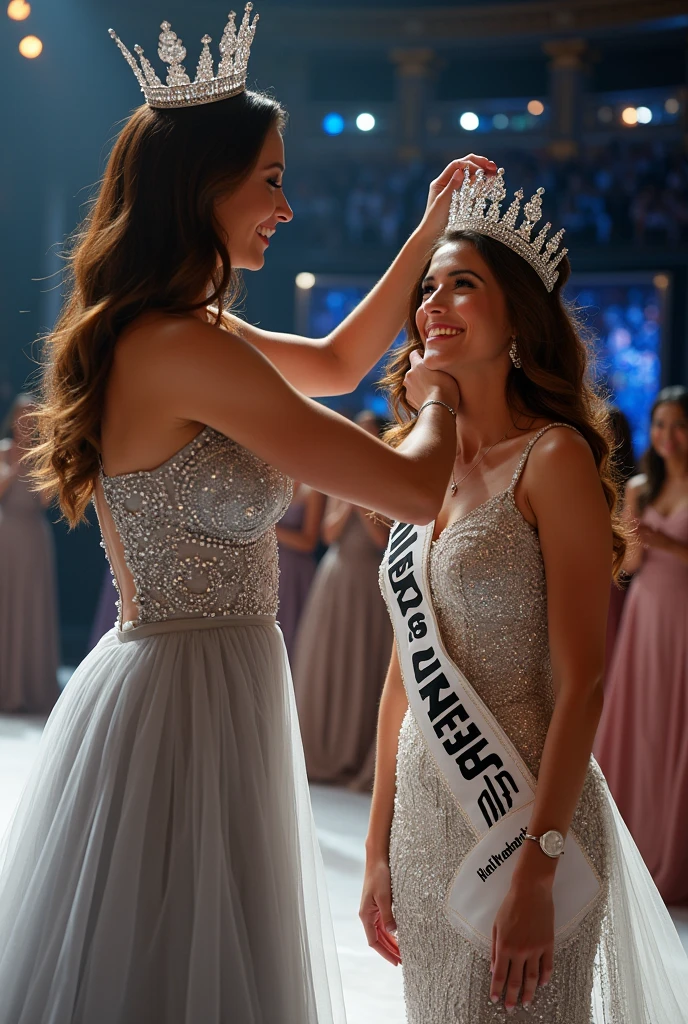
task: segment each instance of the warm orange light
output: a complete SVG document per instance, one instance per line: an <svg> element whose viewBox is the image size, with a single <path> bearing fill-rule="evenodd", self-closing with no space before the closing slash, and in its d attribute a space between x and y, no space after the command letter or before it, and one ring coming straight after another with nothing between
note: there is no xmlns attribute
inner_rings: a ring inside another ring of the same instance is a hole
<svg viewBox="0 0 688 1024"><path fill-rule="evenodd" d="M541 115L544 111L544 105L541 101L537 100L531 100L527 105L527 109L530 114L537 116Z"/></svg>
<svg viewBox="0 0 688 1024"><path fill-rule="evenodd" d="M32 35L28 35L21 40L19 44L19 51L25 58L32 59L38 57L41 53L43 49L43 42L37 37Z"/></svg>
<svg viewBox="0 0 688 1024"><path fill-rule="evenodd" d="M622 111L621 118L624 124L631 126L636 125L638 120L636 108L628 107Z"/></svg>
<svg viewBox="0 0 688 1024"><path fill-rule="evenodd" d="M10 0L7 10L8 17L13 20L19 21L24 20L31 14L31 5L25 0Z"/></svg>
<svg viewBox="0 0 688 1024"><path fill-rule="evenodd" d="M669 287L670 281L669 277L666 274L660 273L653 276L653 283L656 288L660 290L664 290Z"/></svg>

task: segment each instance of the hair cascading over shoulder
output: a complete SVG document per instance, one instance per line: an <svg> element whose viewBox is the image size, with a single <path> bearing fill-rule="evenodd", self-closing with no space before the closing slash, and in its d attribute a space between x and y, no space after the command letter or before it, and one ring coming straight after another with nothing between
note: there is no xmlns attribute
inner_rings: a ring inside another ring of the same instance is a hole
<svg viewBox="0 0 688 1024"><path fill-rule="evenodd" d="M72 527L83 519L99 468L100 432L106 387L118 335L135 317L154 309L180 315L213 303L217 308L216 323L239 292L240 281L214 215L215 201L239 186L253 170L271 126L283 128L285 113L273 98L247 90L232 98L194 107L163 110L143 105L132 114L113 147L100 188L88 216L75 235L69 259L69 294L55 327L46 340L41 396L38 411L39 442L32 453L33 475L37 488L57 497L65 518Z"/></svg>
<svg viewBox="0 0 688 1024"><path fill-rule="evenodd" d="M535 270L521 257L501 242L473 231L449 229L441 236L433 251L450 242L466 241L471 243L490 268L504 294L511 323L515 332L522 369L511 367L507 381L507 401L514 415L528 415L567 423L579 430L591 448L612 519L613 539L613 570L615 577L620 571L626 545L625 534L617 512L617 488L610 460L609 406L593 387L589 377L588 350L574 312L566 306L561 291L570 274L570 263L564 258L559 267L559 277L552 293L548 293ZM396 422L386 433L385 440L396 446L413 429L414 413L405 398L404 379L410 367L410 353L415 350L423 351L423 341L416 325L416 312L423 300L422 285L430 264L429 259L410 296L405 343L392 352L382 384L387 389Z"/></svg>
<svg viewBox="0 0 688 1024"><path fill-rule="evenodd" d="M666 478L666 469L664 460L655 450L651 443L641 461L641 468L646 478L645 482L640 491L638 504L641 511L654 502L660 494ZM653 419L656 411L662 404L675 404L680 406L684 415L688 418L688 388L681 385L673 385L664 388L658 393L652 406L650 418Z"/></svg>

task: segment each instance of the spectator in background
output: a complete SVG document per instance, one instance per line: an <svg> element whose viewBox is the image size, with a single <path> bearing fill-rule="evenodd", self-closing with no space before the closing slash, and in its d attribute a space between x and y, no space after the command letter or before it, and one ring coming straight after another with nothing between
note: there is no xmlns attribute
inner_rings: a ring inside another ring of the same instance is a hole
<svg viewBox="0 0 688 1024"><path fill-rule="evenodd" d="M20 459L31 445L34 432L34 401L29 394L20 394L12 405L7 424L7 436L0 444L0 711L48 714L59 696L57 679L58 659L58 634L54 547L51 529L46 519L43 501L31 490Z"/></svg>
<svg viewBox="0 0 688 1024"><path fill-rule="evenodd" d="M631 584L614 655L603 714L596 743L596 755L608 781L610 789L666 904L688 906L688 731L685 724L688 705L688 388L671 386L660 392L652 408L650 446L643 462L643 474L628 481L626 511L628 523L637 530L637 543L629 547L625 567L636 574Z"/></svg>
<svg viewBox="0 0 688 1024"><path fill-rule="evenodd" d="M393 632L378 583L379 564L388 539L388 528L370 517L368 511L331 497L327 503L323 526L323 538L330 548L320 564L305 607L295 647L293 670L295 691L308 774L312 781L370 789L372 775L366 781L360 777L365 765L372 774L370 753L375 737L378 703L388 664ZM355 421L373 434L379 434L381 425L371 412L362 412Z"/></svg>
<svg viewBox="0 0 688 1024"><path fill-rule="evenodd" d="M299 623L317 567L316 552L319 540L326 499L325 495L301 483L295 483L292 501L276 530L279 547L279 564L280 570L278 618L290 660L293 661L295 640Z"/></svg>
<svg viewBox="0 0 688 1024"><path fill-rule="evenodd" d="M621 509L624 504L626 483L637 472L633 449L630 424L624 413L617 406L610 409L610 427L613 433L612 456L618 490L618 503ZM605 684L609 679L612 659L627 592L628 577L616 583L612 581L607 626L605 666Z"/></svg>

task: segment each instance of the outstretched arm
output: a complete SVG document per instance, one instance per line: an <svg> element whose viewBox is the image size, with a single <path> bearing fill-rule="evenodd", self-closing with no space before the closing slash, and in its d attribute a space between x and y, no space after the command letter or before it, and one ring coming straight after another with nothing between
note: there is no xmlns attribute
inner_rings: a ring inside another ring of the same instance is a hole
<svg viewBox="0 0 688 1024"><path fill-rule="evenodd" d="M494 173L497 165L483 157L470 154L449 164L438 178L431 183L426 211L421 223L408 240L386 273L352 313L327 337L319 340L265 331L232 317L228 317L232 330L249 341L264 354L300 393L315 397L350 393L388 349L405 323L410 292L424 267L433 243L445 228L453 191L462 184L464 167Z"/></svg>
<svg viewBox="0 0 688 1024"><path fill-rule="evenodd" d="M534 448L523 475L524 495L535 514L546 575L549 644L556 701L543 750L528 831L536 836L554 828L566 836L581 794L603 703L602 683L607 612L612 562L611 520L592 454L584 440L566 428L554 428ZM521 991L524 1006L532 1000L537 984L545 984L551 975L554 937L553 879L558 861L547 857L535 843L527 842L521 847L509 892L497 915L493 932L493 975L490 998L497 1002L506 984L505 1005L508 1010L516 1005Z"/></svg>

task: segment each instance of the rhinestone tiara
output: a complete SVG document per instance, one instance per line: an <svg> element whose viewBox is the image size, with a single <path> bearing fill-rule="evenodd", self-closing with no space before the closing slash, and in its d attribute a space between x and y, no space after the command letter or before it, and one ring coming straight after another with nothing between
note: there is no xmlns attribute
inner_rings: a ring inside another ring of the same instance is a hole
<svg viewBox="0 0 688 1024"><path fill-rule="evenodd" d="M139 59L140 65L111 28L109 32L136 76L147 103L154 108L175 108L199 105L234 96L245 89L249 56L259 16L250 17L254 6L250 1L247 5L238 32L235 25L236 13L231 11L219 45L221 57L215 76L213 61L209 48L211 37L205 34L201 40L203 47L193 83L182 64L187 52L181 40L165 20L161 25L158 50L159 58L169 65L165 86L138 44L133 47Z"/></svg>
<svg viewBox="0 0 688 1024"><path fill-rule="evenodd" d="M529 263L541 278L548 292L552 291L559 274L556 268L567 252L567 248L559 248L564 232L563 228L545 242L552 223L546 223L532 242L531 235L534 226L541 217L543 187L538 188L523 210L523 220L519 227L515 228L524 194L522 188L515 192L515 197L500 220L501 205L506 195L504 180L504 169L500 168L495 176L486 176L483 170L479 168L472 183L469 169L465 167L462 188L453 193L447 227L451 229L463 229L489 236L505 244Z"/></svg>

